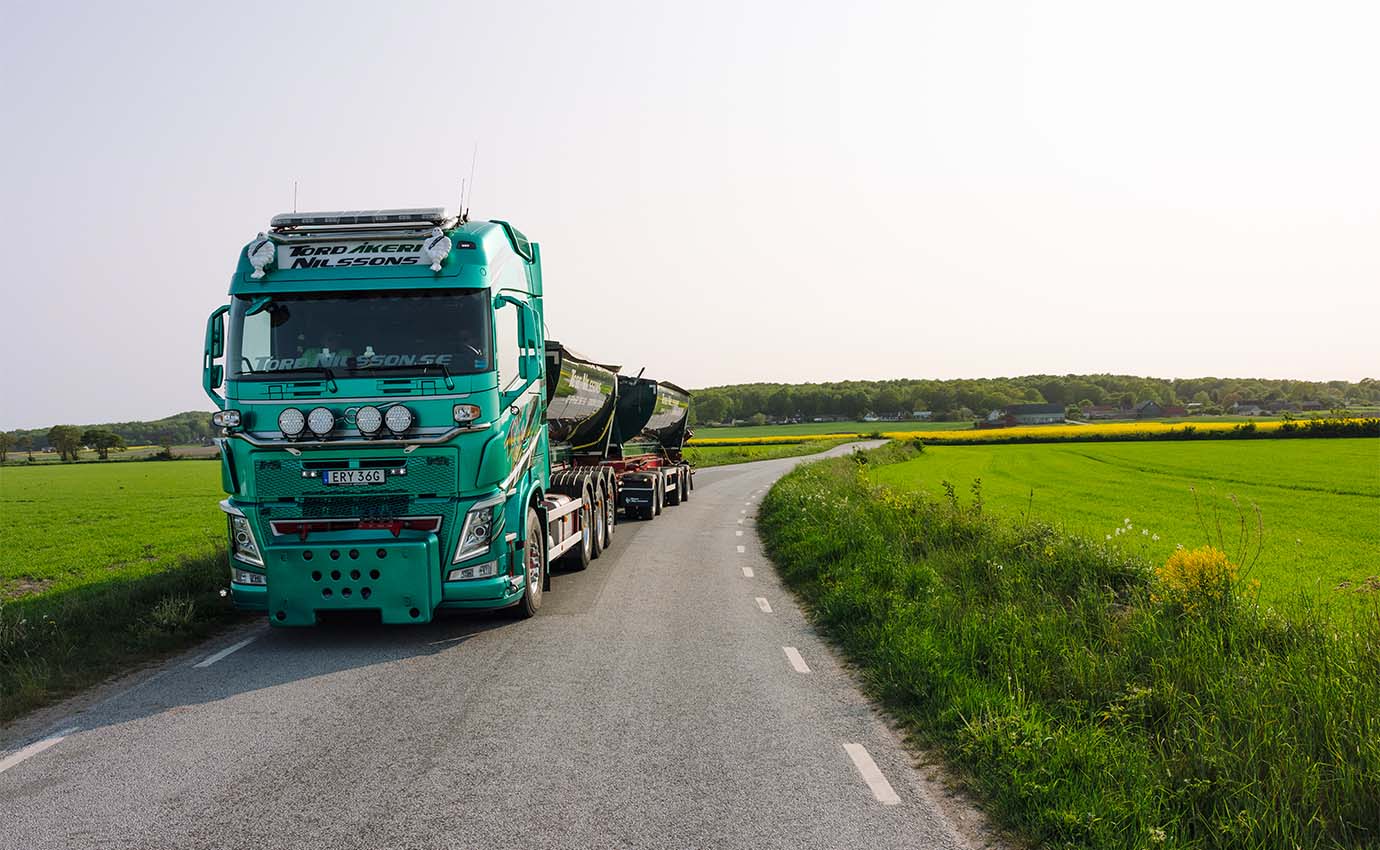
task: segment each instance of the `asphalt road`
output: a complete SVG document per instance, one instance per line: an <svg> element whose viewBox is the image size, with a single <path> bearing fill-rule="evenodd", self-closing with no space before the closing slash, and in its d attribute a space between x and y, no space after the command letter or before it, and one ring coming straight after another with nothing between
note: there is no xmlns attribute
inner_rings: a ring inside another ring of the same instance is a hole
<svg viewBox="0 0 1380 850"><path fill-rule="evenodd" d="M539 617L523 622L504 615L456 614L419 628L337 623L312 630L271 630L259 624L214 641L157 669L17 740L0 741L0 848L93 848L289 847L354 848L953 848L974 844L961 804L935 790L781 587L755 536L754 510L769 484L798 461L793 459L702 470L690 500L651 522L622 523L608 552L583 573L557 574Z"/></svg>

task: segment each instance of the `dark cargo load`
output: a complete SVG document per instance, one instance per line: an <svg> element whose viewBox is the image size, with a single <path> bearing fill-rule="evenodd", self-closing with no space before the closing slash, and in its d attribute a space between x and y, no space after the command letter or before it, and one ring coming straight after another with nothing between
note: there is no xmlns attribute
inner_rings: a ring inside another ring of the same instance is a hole
<svg viewBox="0 0 1380 850"><path fill-rule="evenodd" d="M547 419L551 443L568 445L572 451L603 453L608 445L617 406L619 383L618 366L598 363L573 351L558 342L548 341L546 345L547 371Z"/></svg>

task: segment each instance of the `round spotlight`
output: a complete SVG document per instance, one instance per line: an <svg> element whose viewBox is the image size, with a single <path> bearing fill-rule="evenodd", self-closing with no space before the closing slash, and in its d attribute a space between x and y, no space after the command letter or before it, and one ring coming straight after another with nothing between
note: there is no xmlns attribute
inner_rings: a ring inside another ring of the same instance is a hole
<svg viewBox="0 0 1380 850"><path fill-rule="evenodd" d="M335 426L335 417L330 409L323 407L316 407L311 410L307 417L307 427L318 437L325 437Z"/></svg>
<svg viewBox="0 0 1380 850"><path fill-rule="evenodd" d="M404 406L396 405L388 409L385 415L385 423L389 430L395 433L403 433L412 426L414 419L412 411Z"/></svg>
<svg viewBox="0 0 1380 850"><path fill-rule="evenodd" d="M356 423L360 432L367 435L372 435L377 433L383 425L383 415L377 407L371 406L365 406L358 409L356 413Z"/></svg>
<svg viewBox="0 0 1380 850"><path fill-rule="evenodd" d="M283 434L289 438L296 438L301 434L306 424L306 419L299 409L289 407L283 410L278 417L278 425Z"/></svg>

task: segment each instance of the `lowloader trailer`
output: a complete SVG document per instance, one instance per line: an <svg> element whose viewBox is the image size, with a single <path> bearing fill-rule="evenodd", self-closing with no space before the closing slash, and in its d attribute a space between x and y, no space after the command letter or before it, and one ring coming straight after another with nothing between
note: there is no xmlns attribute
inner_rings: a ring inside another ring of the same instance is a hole
<svg viewBox="0 0 1380 850"><path fill-rule="evenodd" d="M625 517L650 516L688 496L692 472L681 456L690 399L685 391L586 360L545 339L540 247L505 221L468 221L434 208L282 214L244 248L231 281L230 300L207 319L202 385L215 404L229 540L230 596L236 607L265 612L274 626L309 626L328 611L376 611L384 623L424 623L440 608L511 609L527 618L538 612L556 561L582 569L611 543L620 507Z"/></svg>

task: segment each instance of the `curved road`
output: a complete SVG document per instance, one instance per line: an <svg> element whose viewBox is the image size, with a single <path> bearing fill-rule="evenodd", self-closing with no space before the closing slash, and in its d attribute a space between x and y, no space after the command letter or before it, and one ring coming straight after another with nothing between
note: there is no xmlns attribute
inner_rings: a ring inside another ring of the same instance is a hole
<svg viewBox="0 0 1380 850"><path fill-rule="evenodd" d="M25 739L0 741L0 848L320 847L325 848L946 848L971 846L954 829L966 817L961 803L942 799L810 627L762 554L752 525L758 498L800 458L703 470L689 501L651 522L622 523L609 550L585 572L557 574L539 617L522 623L504 615L446 615L428 626L388 628L330 625L313 630L271 630L257 622L141 676L131 685Z"/></svg>

